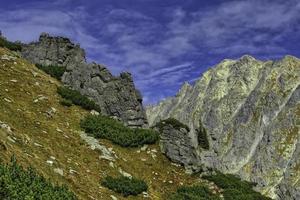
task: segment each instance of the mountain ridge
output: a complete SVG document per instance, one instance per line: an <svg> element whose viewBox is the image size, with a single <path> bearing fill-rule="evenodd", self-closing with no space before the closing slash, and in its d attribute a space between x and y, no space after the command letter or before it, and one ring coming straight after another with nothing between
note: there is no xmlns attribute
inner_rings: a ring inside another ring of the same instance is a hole
<svg viewBox="0 0 300 200"><path fill-rule="evenodd" d="M291 173L300 178L300 172L296 167L300 162L296 159L299 152L299 127L299 103L300 63L299 59L293 56L286 56L276 61L263 61L257 60L250 56L246 55L237 60L224 60L204 73L191 88L185 83L175 97L170 98L146 109L149 124L153 125L162 119L174 118L188 125L192 130L189 134L189 140L194 146L197 158L193 160L195 168L206 167L219 170L225 173L232 173L240 175L244 179L249 180L258 184L257 189L263 193L274 198L287 199L300 198L300 184L295 177L292 182ZM195 130L199 127L200 121L206 129L211 148L206 152L197 145L197 134ZM276 169L276 174L271 174ZM280 155L285 155L283 159ZM275 150L272 145L276 146Z"/></svg>

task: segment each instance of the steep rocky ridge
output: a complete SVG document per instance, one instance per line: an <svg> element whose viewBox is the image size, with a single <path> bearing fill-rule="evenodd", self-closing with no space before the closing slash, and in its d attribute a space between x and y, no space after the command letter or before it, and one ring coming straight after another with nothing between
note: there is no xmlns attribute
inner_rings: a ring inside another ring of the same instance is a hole
<svg viewBox="0 0 300 200"><path fill-rule="evenodd" d="M23 45L22 50L22 56L33 63L45 65L52 65L65 66L67 69L62 78L63 83L77 90L93 99L101 107L103 115L104 114L115 116L130 126L145 126L147 123L145 112L142 105L142 97L139 91L135 87L130 73L121 73L119 77L113 76L105 66L99 64L86 62L85 51L78 45L73 44L68 38L60 37L53 37L48 34L44 33L40 36L39 41Z"/></svg>
<svg viewBox="0 0 300 200"><path fill-rule="evenodd" d="M146 111L150 126L163 119L172 117L188 125L191 129L190 133L186 136L195 149L191 155L196 154L198 159L194 160L194 165L216 169L226 173L238 174L244 179L257 183L257 189L268 196L279 199L300 199L300 133L299 129L300 123L300 60L291 56L287 56L277 61L259 61L250 56L244 56L237 60L225 60L204 73L202 77L192 86L186 82L176 96L161 102L157 105L148 107ZM206 129L210 146L210 150L205 150L199 147L195 130L199 125L200 120Z"/></svg>

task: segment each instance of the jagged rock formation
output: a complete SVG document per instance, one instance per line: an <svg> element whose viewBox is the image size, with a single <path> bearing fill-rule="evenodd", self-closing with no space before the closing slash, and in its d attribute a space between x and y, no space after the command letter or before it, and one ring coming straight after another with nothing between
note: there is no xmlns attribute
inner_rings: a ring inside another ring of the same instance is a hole
<svg viewBox="0 0 300 200"><path fill-rule="evenodd" d="M300 123L300 60L291 56L287 56L278 61L260 61L248 56L244 56L238 60L225 60L209 70L192 86L188 84L184 85L176 96L161 102L157 105L146 108L150 126L163 119L173 117L186 124L192 129L188 135L190 142L194 147L198 160L195 166L201 165L228 173L238 174L244 179L257 183L257 189L268 196L279 199L300 199L300 133L299 129ZM201 121L206 130L210 146L209 150L202 149L198 144L196 129Z"/></svg>
<svg viewBox="0 0 300 200"><path fill-rule="evenodd" d="M130 73L121 73L119 77L113 76L105 66L94 63L86 63L85 53L83 49L78 45L73 44L68 38L60 37L51 37L50 35L43 33L40 37L38 42L31 42L33 43L23 45L22 52L23 57L31 61L31 62L46 65L52 65L65 66L67 69L62 78L62 82L76 90L77 90L91 98L101 107L103 115L104 114L115 116L130 126L145 126L147 123L145 112L142 105L142 97L139 91L135 87Z"/></svg>
<svg viewBox="0 0 300 200"><path fill-rule="evenodd" d="M197 166L195 166L195 163L197 163L198 159L196 154L194 154L195 150L193 145L190 142L189 135L188 137L189 132L190 131L183 127L181 128L177 128L173 125L169 123L161 122L164 123L160 125L160 128L157 128L160 133L160 139L159 143L160 143L161 152L171 159L174 162L183 164L185 167L189 169L189 172L193 172L193 169L197 170Z"/></svg>

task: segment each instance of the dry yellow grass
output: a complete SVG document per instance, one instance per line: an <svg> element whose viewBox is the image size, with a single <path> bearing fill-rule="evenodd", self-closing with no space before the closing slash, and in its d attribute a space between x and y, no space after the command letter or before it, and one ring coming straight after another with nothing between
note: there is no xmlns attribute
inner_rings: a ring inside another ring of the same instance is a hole
<svg viewBox="0 0 300 200"><path fill-rule="evenodd" d="M41 174L50 179L53 183L66 184L81 199L111 199L110 195L114 195L120 200L125 198L105 188L101 187L100 183L101 179L107 175L118 175L118 168L120 167L125 171L137 177L145 180L149 186L149 191L150 199L166 199L168 194L173 191L182 184L189 185L196 182L197 178L185 174L183 168L174 166L159 151L158 145L150 145L148 149L157 149L156 158L152 158L151 154L147 153L146 151L138 152L139 148L123 148L112 144L108 141L101 140L101 143L108 147L112 147L118 157L113 167L109 166L109 161L101 159L99 159L100 152L91 150L87 144L81 139L78 132L80 131L79 122L88 112L76 106L68 108L59 104L60 98L56 93L56 89L60 83L35 67L35 66L6 49L0 48L0 121L10 126L13 131L10 132L4 128L0 129L0 154L2 162L9 162L11 156L15 154L20 164L24 166L32 166ZM64 174L62 176L54 172L55 168L63 169ZM131 196L126 199L144 199L142 195L135 197ZM53 160L52 167L46 160ZM72 174L70 171L75 170Z"/></svg>

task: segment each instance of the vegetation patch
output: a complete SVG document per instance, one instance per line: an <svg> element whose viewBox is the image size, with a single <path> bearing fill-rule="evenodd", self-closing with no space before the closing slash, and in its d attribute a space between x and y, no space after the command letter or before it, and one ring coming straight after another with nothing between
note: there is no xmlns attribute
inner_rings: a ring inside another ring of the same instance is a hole
<svg viewBox="0 0 300 200"><path fill-rule="evenodd" d="M62 97L67 100L68 100L74 104L75 105L81 106L83 108L89 110L95 110L99 112L101 112L101 108L92 100L91 100L87 97L81 94L77 91L63 86L57 88L57 93Z"/></svg>
<svg viewBox="0 0 300 200"><path fill-rule="evenodd" d="M0 164L0 199L5 199L10 200L8 199L21 200L77 200L76 196L64 186L58 186L52 184L43 177L39 175L31 168L25 170L20 166L17 163L14 156L10 165Z"/></svg>
<svg viewBox="0 0 300 200"><path fill-rule="evenodd" d="M188 126L182 123L176 119L172 118L168 118L168 119L163 120L156 124L155 127L159 128L160 132L162 130L164 126L169 125L173 125L171 126L177 130L180 130L182 128L186 129L189 133L190 130Z"/></svg>
<svg viewBox="0 0 300 200"><path fill-rule="evenodd" d="M62 99L61 101L60 99L60 104L64 106L69 107L73 105L72 101L66 99Z"/></svg>
<svg viewBox="0 0 300 200"><path fill-rule="evenodd" d="M66 67L62 66L50 65L44 65L36 64L37 68L39 68L40 69L54 78L58 79L56 80L61 80L61 79L63 75L65 71L66 73Z"/></svg>
<svg viewBox="0 0 300 200"><path fill-rule="evenodd" d="M172 194L169 199L170 200L221 200L221 199L218 194L213 194L211 190L210 191L208 187L201 185L197 185L193 186L184 186L177 189L176 193Z"/></svg>
<svg viewBox="0 0 300 200"><path fill-rule="evenodd" d="M102 185L118 193L120 193L124 196L126 197L130 195L134 195L135 196L142 193L142 192L147 191L148 187L146 183L142 180L134 178L130 178L122 176L120 177L115 178L110 176L108 176L102 181Z"/></svg>
<svg viewBox="0 0 300 200"><path fill-rule="evenodd" d="M107 139L123 147L135 147L140 146L146 144L154 144L158 139L158 134L156 131L149 129L144 129L138 128L134 129L127 127L120 122L116 120L109 117L100 115L96 116L92 115L88 115L82 120L80 124L82 129L88 134L96 138Z"/></svg>
<svg viewBox="0 0 300 200"><path fill-rule="evenodd" d="M3 47L13 51L21 51L22 48L20 44L14 42L10 42L5 39L6 38L0 37L0 47Z"/></svg>
<svg viewBox="0 0 300 200"><path fill-rule="evenodd" d="M260 193L253 190L253 188L254 184L246 181L243 181L239 178L233 175L227 174L226 175L219 172L218 171L215 175L207 176L202 177L204 178L215 183L218 187L222 188L223 190L224 199L227 200L271 200L271 198L266 197L261 194Z"/></svg>

